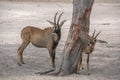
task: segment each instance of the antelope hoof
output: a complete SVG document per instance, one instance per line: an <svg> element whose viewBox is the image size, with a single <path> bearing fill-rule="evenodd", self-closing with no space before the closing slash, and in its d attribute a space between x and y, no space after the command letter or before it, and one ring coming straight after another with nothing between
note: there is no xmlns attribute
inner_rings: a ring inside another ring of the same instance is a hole
<svg viewBox="0 0 120 80"><path fill-rule="evenodd" d="M22 66L22 64L20 63L16 63L19 65L17 66Z"/></svg>
<svg viewBox="0 0 120 80"><path fill-rule="evenodd" d="M54 68L50 69L54 71L55 69L55 67L52 67Z"/></svg>
<svg viewBox="0 0 120 80"><path fill-rule="evenodd" d="M54 65L56 64L52 64L52 67L54 70L56 66Z"/></svg>
<svg viewBox="0 0 120 80"><path fill-rule="evenodd" d="M82 67L82 70L84 70L84 67Z"/></svg>
<svg viewBox="0 0 120 80"><path fill-rule="evenodd" d="M88 75L90 75L89 71L87 74Z"/></svg>
<svg viewBox="0 0 120 80"><path fill-rule="evenodd" d="M80 74L79 70L78 72L77 70L77 74Z"/></svg>
<svg viewBox="0 0 120 80"><path fill-rule="evenodd" d="M23 61L20 63L25 64L25 62Z"/></svg>

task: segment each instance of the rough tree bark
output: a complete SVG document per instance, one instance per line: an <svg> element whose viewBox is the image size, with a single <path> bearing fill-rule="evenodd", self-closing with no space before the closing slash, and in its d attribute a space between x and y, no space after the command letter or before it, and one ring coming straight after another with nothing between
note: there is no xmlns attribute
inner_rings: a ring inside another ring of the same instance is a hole
<svg viewBox="0 0 120 80"><path fill-rule="evenodd" d="M94 2L94 0L73 0L73 15L71 24L68 36L64 49L63 54L64 52L64 57L61 69L59 75L68 75L74 73L78 72L77 71L77 65L78 61L80 58L81 56L82 58L83 49L85 48L87 41L87 36L89 32L90 17L92 6Z"/></svg>

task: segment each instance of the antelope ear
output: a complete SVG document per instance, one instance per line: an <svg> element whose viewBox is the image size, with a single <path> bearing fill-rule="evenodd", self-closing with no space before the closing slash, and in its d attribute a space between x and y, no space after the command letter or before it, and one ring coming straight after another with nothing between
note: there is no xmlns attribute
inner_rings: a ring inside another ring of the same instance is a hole
<svg viewBox="0 0 120 80"><path fill-rule="evenodd" d="M48 20L46 21L52 25L54 25L54 22Z"/></svg>
<svg viewBox="0 0 120 80"><path fill-rule="evenodd" d="M108 43L108 42L104 40L96 40L96 42L103 43L109 44Z"/></svg>
<svg viewBox="0 0 120 80"><path fill-rule="evenodd" d="M62 22L61 20L60 27L62 27L62 25L68 20L63 20Z"/></svg>

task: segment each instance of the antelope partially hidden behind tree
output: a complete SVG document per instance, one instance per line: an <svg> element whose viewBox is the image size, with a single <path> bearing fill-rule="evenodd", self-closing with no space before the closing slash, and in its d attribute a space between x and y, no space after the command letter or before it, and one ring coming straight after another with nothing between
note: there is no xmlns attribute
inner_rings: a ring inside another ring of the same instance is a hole
<svg viewBox="0 0 120 80"><path fill-rule="evenodd" d="M94 50L96 42L105 43L107 44L107 42L103 40L98 40L97 38L98 36L101 32L102 31L98 32L95 36L95 31L96 31L95 29L92 36L88 35L87 36L87 45L85 49L84 50L85 54L87 54L87 74L89 75L90 74L89 69L89 59L90 55ZM81 55L79 62L78 60L77 73L79 73L80 69L80 68L82 65L82 57ZM82 66L82 68L83 68L83 67Z"/></svg>
<svg viewBox="0 0 120 80"><path fill-rule="evenodd" d="M54 18L54 22L47 20L49 23L53 25L53 27L49 27L44 29L37 28L32 26L28 26L22 29L24 30L21 31L21 35L22 43L19 48L18 51L18 65L21 66L23 64L25 64L23 60L23 52L26 47L27 47L30 42L35 46L41 48L47 48L49 52L51 59L53 69L55 66L55 51L61 37L61 28L65 21L66 23L66 20L64 20L59 23L61 17L63 13L63 12L59 15L58 19L56 22L56 17L58 13L59 12L56 12Z"/></svg>

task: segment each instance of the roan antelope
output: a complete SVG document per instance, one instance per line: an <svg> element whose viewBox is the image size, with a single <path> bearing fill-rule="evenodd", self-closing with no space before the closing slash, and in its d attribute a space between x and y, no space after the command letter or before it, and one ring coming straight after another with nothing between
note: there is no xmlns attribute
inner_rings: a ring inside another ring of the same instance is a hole
<svg viewBox="0 0 120 80"><path fill-rule="evenodd" d="M101 33L101 31L95 35L95 29L92 36L88 35L88 38L87 38L87 45L86 48L84 49L85 54L87 54L87 73L89 76L90 72L89 72L89 57L90 57L90 55L94 51L94 47L95 47L96 42L105 43L107 44L107 42L103 40L98 40L97 37ZM82 66L82 56L80 56L80 60L78 61L78 65L77 65L77 73L79 73L81 65ZM95 36L94 35L95 35ZM83 68L83 67L82 68Z"/></svg>
<svg viewBox="0 0 120 80"><path fill-rule="evenodd" d="M37 28L32 26L28 26L22 29L24 30L21 31L21 35L22 43L19 48L18 51L18 65L21 66L23 64L25 64L23 60L23 52L26 47L27 47L30 42L35 46L41 48L47 48L49 52L52 64L52 67L55 68L55 51L61 37L61 28L65 21L66 23L66 20L64 20L59 23L61 17L63 13L63 12L59 15L58 19L56 22L56 17L58 13L59 12L57 12L54 17L54 22L47 20L49 23L53 25L53 27L49 27L44 29Z"/></svg>

